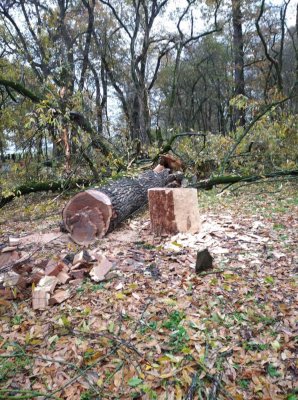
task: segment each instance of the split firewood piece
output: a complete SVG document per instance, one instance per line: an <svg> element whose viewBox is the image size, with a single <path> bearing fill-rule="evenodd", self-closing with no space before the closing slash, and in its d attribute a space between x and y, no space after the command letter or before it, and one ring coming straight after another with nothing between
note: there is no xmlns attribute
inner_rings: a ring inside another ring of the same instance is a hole
<svg viewBox="0 0 298 400"><path fill-rule="evenodd" d="M20 255L17 251L13 250L15 251L3 252L5 253L0 253L0 268L4 267L9 264L12 263L12 264L19 259L20 259Z"/></svg>
<svg viewBox="0 0 298 400"><path fill-rule="evenodd" d="M20 238L9 237L9 245L12 246L17 246L20 242Z"/></svg>
<svg viewBox="0 0 298 400"><path fill-rule="evenodd" d="M33 289L32 296L32 305L34 310L39 309L44 309L48 307L50 298L50 294L53 293L58 282L58 279L54 276L44 276L39 282L37 287Z"/></svg>
<svg viewBox="0 0 298 400"><path fill-rule="evenodd" d="M201 251L198 251L197 255L196 264L196 268L195 266L196 273L199 273L207 270L212 268L213 262L213 258L209 252L208 249L205 249Z"/></svg>
<svg viewBox="0 0 298 400"><path fill-rule="evenodd" d="M74 267L81 265L87 264L93 261L93 257L85 250L83 250L75 255L72 263Z"/></svg>
<svg viewBox="0 0 298 400"><path fill-rule="evenodd" d="M23 289L26 285L26 279L21 275L13 271L10 271L4 274L2 279L3 281L3 286L7 288L13 288L18 286L20 288L22 287Z"/></svg>
<svg viewBox="0 0 298 400"><path fill-rule="evenodd" d="M32 270L32 272L28 283L35 283L33 284L37 285L44 275L45 275L43 270L41 268L35 267Z"/></svg>
<svg viewBox="0 0 298 400"><path fill-rule="evenodd" d="M62 263L60 263L53 259L50 259L45 268L45 275L50 276L56 276L62 271L63 267Z"/></svg>
<svg viewBox="0 0 298 400"><path fill-rule="evenodd" d="M44 276L39 282L37 287L35 288L41 288L50 293L53 293L58 282L58 279L54 276Z"/></svg>
<svg viewBox="0 0 298 400"><path fill-rule="evenodd" d="M169 170L165 169L159 173L152 171L148 171L142 174L137 178L124 178L98 189L90 189L77 194L69 201L64 209L62 214L65 227L70 234L71 238L77 243L83 245L87 245L93 242L98 238L102 238L106 233L112 230L121 222L142 206L147 203L147 190L153 187L165 187L168 182L169 174Z"/></svg>
<svg viewBox="0 0 298 400"><path fill-rule="evenodd" d="M14 246L7 246L3 248L2 247L1 253L9 253L14 252L17 248Z"/></svg>
<svg viewBox="0 0 298 400"><path fill-rule="evenodd" d="M37 287L33 290L32 295L32 306L34 310L42 310L47 308L49 304L50 297L50 293L43 288L39 287Z"/></svg>
<svg viewBox="0 0 298 400"><path fill-rule="evenodd" d="M91 279L95 281L96 282L104 281L106 278L106 276L111 269L112 267L112 263L103 255L102 254L98 261L89 272Z"/></svg>
<svg viewBox="0 0 298 400"><path fill-rule="evenodd" d="M72 270L70 273L71 277L74 279L83 279L85 275L87 272L87 270L85 269L80 269L76 270Z"/></svg>
<svg viewBox="0 0 298 400"><path fill-rule="evenodd" d="M70 298L71 294L72 293L68 290L57 290L51 297L49 301L49 305L59 304L63 302L69 298Z"/></svg>
<svg viewBox="0 0 298 400"><path fill-rule="evenodd" d="M166 234L173 235L181 232L188 233L195 233L199 231L201 226L199 211L198 207L197 190L195 189L177 188L152 188L148 192L150 217L151 221L151 228L154 233L158 235Z"/></svg>
<svg viewBox="0 0 298 400"><path fill-rule="evenodd" d="M67 283L70 279L71 281L71 276L66 272L64 271L62 271L57 275L57 279L59 283L63 284Z"/></svg>

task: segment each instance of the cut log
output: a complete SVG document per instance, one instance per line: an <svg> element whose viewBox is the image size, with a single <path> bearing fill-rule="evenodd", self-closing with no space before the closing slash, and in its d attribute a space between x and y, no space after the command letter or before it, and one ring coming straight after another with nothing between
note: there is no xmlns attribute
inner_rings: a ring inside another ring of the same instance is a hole
<svg viewBox="0 0 298 400"><path fill-rule="evenodd" d="M196 189L174 188L153 188L148 191L151 226L153 232L158 235L166 234L173 235L179 232L184 232L195 233L199 231L201 227L198 206L197 191Z"/></svg>
<svg viewBox="0 0 298 400"><path fill-rule="evenodd" d="M148 171L142 174L137 178L124 178L98 189L89 189L76 195L69 201L64 209L62 214L65 227L75 242L82 245L87 245L93 242L97 238L102 238L106 233L111 231L120 223L145 204L147 203L147 190L154 187L164 187L173 179L167 168L158 173L154 171Z"/></svg>

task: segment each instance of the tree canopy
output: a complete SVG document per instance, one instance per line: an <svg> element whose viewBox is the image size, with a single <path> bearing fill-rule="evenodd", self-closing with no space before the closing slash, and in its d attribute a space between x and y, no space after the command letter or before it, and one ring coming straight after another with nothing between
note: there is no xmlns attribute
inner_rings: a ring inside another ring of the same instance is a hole
<svg viewBox="0 0 298 400"><path fill-rule="evenodd" d="M293 147L297 125L297 82L298 66L297 24L289 24L289 13L296 12L292 0L271 1L219 0L206 1L188 0L177 4L170 0L137 0L120 2L111 0L51 1L29 0L7 1L0 4L0 87L1 101L0 148L2 159L13 150L30 159L37 159L37 164L48 158L61 162L64 166L62 173L71 174L74 159L78 154L96 179L109 170L125 168L143 150L154 155L175 133L200 131L208 136L207 145L202 149L201 137L180 140L170 149L184 156L189 165L199 165L211 159L235 172L245 169L269 172L275 168L292 168L296 161ZM234 157L253 149L255 158L263 145L261 166Z"/></svg>

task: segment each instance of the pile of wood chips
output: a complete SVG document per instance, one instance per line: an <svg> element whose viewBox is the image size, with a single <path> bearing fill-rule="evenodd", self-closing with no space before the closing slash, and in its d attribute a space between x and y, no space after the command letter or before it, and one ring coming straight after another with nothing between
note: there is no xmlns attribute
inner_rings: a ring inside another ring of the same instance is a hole
<svg viewBox="0 0 298 400"><path fill-rule="evenodd" d="M82 251L76 254L69 254L62 258L55 257L50 259L46 265L35 265L32 267L28 261L31 255L20 251L14 246L7 246L1 249L0 258L0 296L7 299L22 298L29 296L32 289L32 306L34 310L42 310L52 305L61 303L74 295L76 289L82 282L85 276L89 275L92 280L96 282L100 282L109 279L109 273L114 265L98 250ZM10 243L15 239L12 237Z"/></svg>

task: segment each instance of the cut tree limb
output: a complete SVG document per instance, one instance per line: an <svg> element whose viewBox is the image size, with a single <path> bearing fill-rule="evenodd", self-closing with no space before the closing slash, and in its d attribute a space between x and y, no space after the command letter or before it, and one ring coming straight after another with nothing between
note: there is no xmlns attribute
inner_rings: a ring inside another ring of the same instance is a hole
<svg viewBox="0 0 298 400"><path fill-rule="evenodd" d="M284 171L278 171L266 174L261 175L249 176L216 176L209 179L204 180L200 181L196 184L192 185L199 189L204 189L208 190L213 188L213 186L224 184L232 184L240 182L252 182L264 179L265 178L270 178L288 176L298 176L298 170L286 170Z"/></svg>
<svg viewBox="0 0 298 400"><path fill-rule="evenodd" d="M75 242L82 245L87 245L93 242L97 238L103 237L107 232L112 231L115 227L141 207L147 203L147 195L148 189L155 187L164 187L175 178L167 168L160 172L148 171L142 174L137 178L124 178L98 189L89 189L74 196L67 204L63 211L62 215L65 227Z"/></svg>

